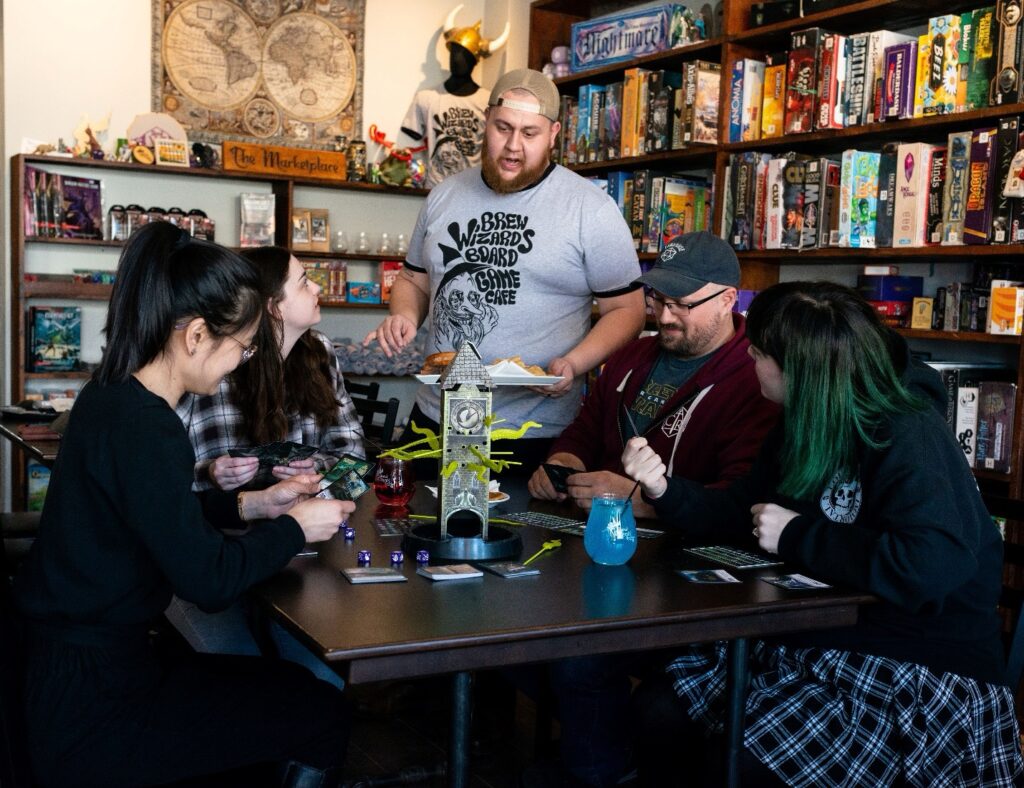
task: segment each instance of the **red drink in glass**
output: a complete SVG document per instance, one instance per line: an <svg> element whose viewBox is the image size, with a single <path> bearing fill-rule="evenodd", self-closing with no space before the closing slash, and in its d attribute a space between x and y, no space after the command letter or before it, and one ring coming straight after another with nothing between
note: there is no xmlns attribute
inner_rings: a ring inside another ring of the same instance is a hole
<svg viewBox="0 0 1024 788"><path fill-rule="evenodd" d="M377 467L374 479L374 490L380 503L386 506L395 507L404 507L414 495L415 487L411 464L404 460L391 457L383 457L378 459Z"/></svg>

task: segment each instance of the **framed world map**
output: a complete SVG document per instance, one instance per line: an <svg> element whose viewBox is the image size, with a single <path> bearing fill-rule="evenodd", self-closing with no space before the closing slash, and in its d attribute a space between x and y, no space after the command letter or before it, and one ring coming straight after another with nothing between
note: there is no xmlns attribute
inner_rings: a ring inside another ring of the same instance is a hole
<svg viewBox="0 0 1024 788"><path fill-rule="evenodd" d="M187 129L190 139L207 142L241 140L296 147L331 148L338 136L357 137L362 127L362 73L364 30L364 0L153 0L153 110L170 114Z"/></svg>

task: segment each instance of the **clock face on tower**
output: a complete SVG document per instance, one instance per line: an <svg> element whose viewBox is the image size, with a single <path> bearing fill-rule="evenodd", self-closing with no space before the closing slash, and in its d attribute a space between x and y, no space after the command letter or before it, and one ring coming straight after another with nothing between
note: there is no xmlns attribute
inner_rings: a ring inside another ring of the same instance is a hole
<svg viewBox="0 0 1024 788"><path fill-rule="evenodd" d="M470 434L479 432L484 422L484 406L479 402L463 400L455 403L452 409L450 422L453 427L460 432Z"/></svg>

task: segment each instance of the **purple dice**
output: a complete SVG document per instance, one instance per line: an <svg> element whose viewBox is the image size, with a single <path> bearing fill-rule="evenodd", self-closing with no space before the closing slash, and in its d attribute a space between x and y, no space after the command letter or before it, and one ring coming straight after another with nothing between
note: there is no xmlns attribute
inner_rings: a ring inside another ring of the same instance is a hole
<svg viewBox="0 0 1024 788"><path fill-rule="evenodd" d="M392 550L390 554L390 560L392 564L402 564L404 560L404 554L402 550Z"/></svg>
<svg viewBox="0 0 1024 788"><path fill-rule="evenodd" d="M347 526L343 529L344 540L351 541L355 539L355 529L351 527Z"/></svg>
<svg viewBox="0 0 1024 788"><path fill-rule="evenodd" d="M428 550L418 550L416 556L417 564L421 564L421 565L429 563L430 557Z"/></svg>
<svg viewBox="0 0 1024 788"><path fill-rule="evenodd" d="M368 550L360 550L357 555L357 562L359 566L369 566L371 562L371 552Z"/></svg>

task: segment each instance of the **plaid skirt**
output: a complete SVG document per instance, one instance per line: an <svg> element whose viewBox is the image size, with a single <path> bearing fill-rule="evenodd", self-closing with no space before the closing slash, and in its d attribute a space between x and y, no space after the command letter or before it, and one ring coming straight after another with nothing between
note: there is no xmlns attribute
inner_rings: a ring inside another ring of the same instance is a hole
<svg viewBox="0 0 1024 788"><path fill-rule="evenodd" d="M789 786L888 786L898 779L911 786L1015 786L1024 784L1024 768L1012 692L1006 687L986 684L951 673L936 674L925 667L888 658L812 648L796 649L755 641L751 656L751 682L746 704L744 746ZM692 647L666 668L677 693L688 707L690 716L710 733L723 731L726 676L726 643L720 643Z"/></svg>

